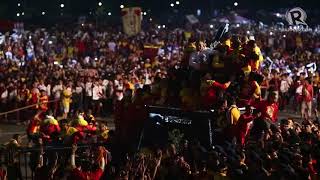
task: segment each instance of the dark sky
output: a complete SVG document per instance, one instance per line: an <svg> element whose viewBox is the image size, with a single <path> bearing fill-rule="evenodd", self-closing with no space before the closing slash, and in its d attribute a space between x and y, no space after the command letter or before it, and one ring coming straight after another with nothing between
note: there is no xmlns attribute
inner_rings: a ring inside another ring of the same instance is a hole
<svg viewBox="0 0 320 180"><path fill-rule="evenodd" d="M19 12L25 12L25 18L34 18L40 16L42 11L46 11L47 16L57 16L62 12L71 16L88 15L90 11L94 11L97 9L99 0L4 0L0 0L0 17L9 19L16 18L16 14ZM246 9L250 13L254 14L258 9L264 9L269 11L276 10L280 8L290 8L298 6L304 9L313 9L313 11L320 9L320 0L180 0L180 4L179 7L175 6L181 12L187 14L191 13L195 14L197 9L201 9L203 14L208 15L215 9L218 9L228 11L235 9ZM175 3L176 0L100 0L101 1L106 12L110 12L114 15L118 14L120 11L119 5L123 4L127 6L141 6L145 10L150 10L149 14L155 17L160 17L173 12L173 8L170 7L170 3ZM66 4L62 11L58 4L63 3ZM236 1L239 3L238 7L234 8L233 3ZM17 6L18 3L22 3L20 7Z"/></svg>

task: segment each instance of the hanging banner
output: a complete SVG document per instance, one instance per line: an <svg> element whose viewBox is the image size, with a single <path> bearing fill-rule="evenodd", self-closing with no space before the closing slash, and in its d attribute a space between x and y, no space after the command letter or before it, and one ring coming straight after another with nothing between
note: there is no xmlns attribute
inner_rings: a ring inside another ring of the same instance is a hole
<svg viewBox="0 0 320 180"><path fill-rule="evenodd" d="M141 8L139 7L134 7L130 8L125 8L121 10L122 19L123 25L124 33L130 36L133 36L137 34L141 31L141 23L142 19Z"/></svg>

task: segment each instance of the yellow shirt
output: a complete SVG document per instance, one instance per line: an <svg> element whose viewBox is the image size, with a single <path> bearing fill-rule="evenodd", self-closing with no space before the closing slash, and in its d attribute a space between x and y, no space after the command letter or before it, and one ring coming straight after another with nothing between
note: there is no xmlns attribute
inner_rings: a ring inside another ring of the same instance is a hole
<svg viewBox="0 0 320 180"><path fill-rule="evenodd" d="M192 33L190 32L186 32L188 31L184 32L185 39L188 40L190 37L191 39Z"/></svg>
<svg viewBox="0 0 320 180"><path fill-rule="evenodd" d="M70 46L67 48L67 54L70 59L72 57L74 52L74 48Z"/></svg>
<svg viewBox="0 0 320 180"><path fill-rule="evenodd" d="M66 133L67 136L71 136L72 135L79 130L77 130L77 129L73 127L69 127Z"/></svg>
<svg viewBox="0 0 320 180"><path fill-rule="evenodd" d="M259 69L260 67L260 65L263 61L263 56L262 56L260 48L257 46L254 48L254 52L258 55L258 58L259 56L258 61L255 61L255 69Z"/></svg>
<svg viewBox="0 0 320 180"><path fill-rule="evenodd" d="M58 121L56 119L52 118L47 118L49 119L45 119L44 122L46 124L58 125Z"/></svg>
<svg viewBox="0 0 320 180"><path fill-rule="evenodd" d="M151 64L149 63L147 63L143 66L146 68L150 68L151 66Z"/></svg>
<svg viewBox="0 0 320 180"><path fill-rule="evenodd" d="M254 96L255 98L259 98L261 95L261 89L259 84L255 81L254 81L256 88L254 92Z"/></svg>
<svg viewBox="0 0 320 180"><path fill-rule="evenodd" d="M63 96L62 103L64 107L68 107L69 106L71 102L71 98L72 94L71 90L67 89L63 90Z"/></svg>
<svg viewBox="0 0 320 180"><path fill-rule="evenodd" d="M241 114L239 109L237 107L233 107L231 110L230 114L231 122L232 124L236 124L237 123L239 119Z"/></svg>
<svg viewBox="0 0 320 180"><path fill-rule="evenodd" d="M105 138L103 139L108 139L109 134L108 136L109 130L107 129L101 133L101 137Z"/></svg>
<svg viewBox="0 0 320 180"><path fill-rule="evenodd" d="M249 65L247 66L242 68L243 73L244 71L245 76L248 76L250 74L251 70L251 66Z"/></svg>
<svg viewBox="0 0 320 180"><path fill-rule="evenodd" d="M229 47L231 47L231 40L229 39L227 39L224 44L228 46Z"/></svg>

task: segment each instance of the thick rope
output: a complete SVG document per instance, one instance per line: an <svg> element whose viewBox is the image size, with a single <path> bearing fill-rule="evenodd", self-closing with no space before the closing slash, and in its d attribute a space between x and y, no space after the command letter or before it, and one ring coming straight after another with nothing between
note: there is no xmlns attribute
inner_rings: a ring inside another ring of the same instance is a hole
<svg viewBox="0 0 320 180"><path fill-rule="evenodd" d="M43 103L36 103L38 104L34 104L19 108L5 112L0 113L0 116L12 113L26 109L28 109L38 105L40 105ZM52 100L47 102L48 104L53 102L60 101L58 100Z"/></svg>

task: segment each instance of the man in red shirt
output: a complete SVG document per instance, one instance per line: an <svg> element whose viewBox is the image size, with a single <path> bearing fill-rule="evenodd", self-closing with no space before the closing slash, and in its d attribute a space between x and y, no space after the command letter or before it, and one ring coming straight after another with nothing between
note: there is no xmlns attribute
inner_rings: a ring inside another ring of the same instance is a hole
<svg viewBox="0 0 320 180"><path fill-rule="evenodd" d="M68 179L77 180L100 180L100 179L103 174L105 168L106 162L107 157L100 157L98 158L99 168L95 170L91 171L84 171L81 169L81 165L77 164L77 166L76 167L75 158L75 154L77 149L76 145L73 145L72 150L71 161L71 165L73 169ZM107 153L97 153L99 154L98 156L104 155L107 156ZM96 153L98 152L93 152Z"/></svg>
<svg viewBox="0 0 320 180"><path fill-rule="evenodd" d="M208 109L212 107L217 101L219 96L219 92L221 94L227 90L231 83L230 81L227 82L223 84L218 82L214 80L207 80L206 82L208 85L205 95L202 98L202 103L203 103L205 108Z"/></svg>
<svg viewBox="0 0 320 180"><path fill-rule="evenodd" d="M267 123L271 123L272 124L277 122L278 118L278 113L279 109L278 104L278 91L271 91L267 99L267 100L260 101L260 102L255 105L255 107L261 114L262 119L264 119Z"/></svg>
<svg viewBox="0 0 320 180"><path fill-rule="evenodd" d="M249 131L249 128L250 124L248 124L254 120L254 119L258 118L261 114L259 113L255 115L253 115L253 110L251 106L246 106L246 110L244 114L241 115L236 125L236 138L239 143L243 146L245 144L245 140L247 135Z"/></svg>
<svg viewBox="0 0 320 180"><path fill-rule="evenodd" d="M301 113L302 119L309 120L311 118L312 112L312 103L314 95L313 88L313 86L311 84L311 80L310 78L306 78L303 85L302 96Z"/></svg>
<svg viewBox="0 0 320 180"><path fill-rule="evenodd" d="M41 90L41 96L39 98L39 109L44 112L46 112L48 109L48 105L49 97L47 96L47 92L45 90Z"/></svg>

